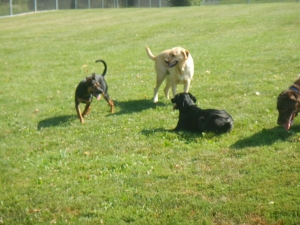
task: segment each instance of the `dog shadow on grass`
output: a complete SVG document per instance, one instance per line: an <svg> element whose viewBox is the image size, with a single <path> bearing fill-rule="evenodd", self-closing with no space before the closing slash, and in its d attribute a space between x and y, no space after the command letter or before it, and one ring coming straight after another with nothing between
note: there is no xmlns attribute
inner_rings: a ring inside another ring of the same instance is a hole
<svg viewBox="0 0 300 225"><path fill-rule="evenodd" d="M73 115L63 115L65 116L60 116L48 118L40 121L37 126L37 130L41 130L43 128L58 126L60 126L69 123L71 121L76 119L77 118Z"/></svg>
<svg viewBox="0 0 300 225"><path fill-rule="evenodd" d="M141 130L141 134L145 135L146 136L152 135L156 133L161 133L165 132L163 133L168 132L173 132L172 130L164 128L155 128L153 129L145 129Z"/></svg>
<svg viewBox="0 0 300 225"><path fill-rule="evenodd" d="M148 136L153 135L160 132L163 137L169 137L174 138L172 137L177 136L179 139L187 141L187 143L190 143L190 141L194 141L193 140L205 137L207 138L211 138L215 136L219 136L221 134L208 133L204 135L203 134L205 133L201 133L186 131L175 131L174 128L164 128L160 127L162 128L147 129L143 129L140 133L146 136Z"/></svg>
<svg viewBox="0 0 300 225"><path fill-rule="evenodd" d="M167 105L161 102L155 103L148 99L139 99L137 100L119 101L114 101L115 106L120 108L120 111L113 114L118 115L134 113L142 112L143 111L151 108L155 109L157 107L163 107Z"/></svg>
<svg viewBox="0 0 300 225"><path fill-rule="evenodd" d="M279 141L285 141L296 133L300 132L300 126L292 126L292 128L290 131L286 131L282 126L278 126L270 129L263 129L260 132L256 133L249 137L239 140L231 146L231 148L238 149L242 149L248 147L256 147L260 146L271 145L276 142Z"/></svg>

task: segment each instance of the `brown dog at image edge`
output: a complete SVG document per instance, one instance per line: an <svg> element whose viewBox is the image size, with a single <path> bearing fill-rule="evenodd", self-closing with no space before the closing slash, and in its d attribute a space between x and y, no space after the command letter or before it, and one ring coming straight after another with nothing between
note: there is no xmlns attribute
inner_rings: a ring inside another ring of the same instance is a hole
<svg viewBox="0 0 300 225"><path fill-rule="evenodd" d="M299 79L295 81L295 83L286 90L281 93L280 94L277 99L277 109L279 114L278 116L277 123L278 125L282 125L288 131L293 123L294 119L298 114L299 111L300 113L300 77Z"/></svg>

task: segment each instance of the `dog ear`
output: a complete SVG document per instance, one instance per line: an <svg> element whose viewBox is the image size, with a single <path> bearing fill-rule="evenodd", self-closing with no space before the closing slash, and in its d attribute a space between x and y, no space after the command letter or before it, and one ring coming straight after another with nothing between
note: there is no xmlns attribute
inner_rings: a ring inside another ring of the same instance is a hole
<svg viewBox="0 0 300 225"><path fill-rule="evenodd" d="M86 76L86 81L87 83L91 83L92 81L92 77L88 76L87 78Z"/></svg>
<svg viewBox="0 0 300 225"><path fill-rule="evenodd" d="M86 77L86 82L89 83L93 81L91 80L95 80L95 73L94 73L90 76Z"/></svg>
<svg viewBox="0 0 300 225"><path fill-rule="evenodd" d="M300 96L298 95L296 95L295 98L297 111L299 112L300 110Z"/></svg>
<svg viewBox="0 0 300 225"><path fill-rule="evenodd" d="M298 94L296 93L291 93L290 95L289 93L289 98L294 101L298 102Z"/></svg>
<svg viewBox="0 0 300 225"><path fill-rule="evenodd" d="M187 59L189 55L189 52L187 50L183 49L181 51L182 55L183 53L184 59L184 60L188 60Z"/></svg>
<svg viewBox="0 0 300 225"><path fill-rule="evenodd" d="M183 48L182 52L184 56L185 60L187 60L189 55L189 51L184 49Z"/></svg>
<svg viewBox="0 0 300 225"><path fill-rule="evenodd" d="M195 104L197 100L195 96L194 96L190 93L187 94L191 97L190 98L194 101Z"/></svg>

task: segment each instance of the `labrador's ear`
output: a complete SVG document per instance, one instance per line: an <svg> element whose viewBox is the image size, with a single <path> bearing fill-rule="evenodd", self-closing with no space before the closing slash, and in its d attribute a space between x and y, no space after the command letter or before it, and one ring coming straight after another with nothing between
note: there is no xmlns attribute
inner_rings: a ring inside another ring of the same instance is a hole
<svg viewBox="0 0 300 225"><path fill-rule="evenodd" d="M182 54L184 55L184 59L187 60L190 53L188 53L190 52L184 49L182 49Z"/></svg>

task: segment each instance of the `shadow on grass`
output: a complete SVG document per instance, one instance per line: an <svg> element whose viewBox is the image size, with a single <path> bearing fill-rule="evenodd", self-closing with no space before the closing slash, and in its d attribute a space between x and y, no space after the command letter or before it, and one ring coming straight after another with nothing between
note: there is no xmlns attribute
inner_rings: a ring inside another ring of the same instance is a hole
<svg viewBox="0 0 300 225"><path fill-rule="evenodd" d="M251 136L237 141L235 144L231 145L231 148L240 149L242 149L248 147L256 147L260 146L271 145L277 141L279 140L284 141L286 140L294 134L300 132L300 126L293 126L291 130L290 131L286 131L282 126L278 126L270 129L264 129L261 131Z"/></svg>
<svg viewBox="0 0 300 225"><path fill-rule="evenodd" d="M46 119L43 120L39 122L37 126L37 130L41 130L40 129L49 127L58 126L65 124L72 120L74 120L77 118L73 115L67 115L63 116L59 116Z"/></svg>
<svg viewBox="0 0 300 225"><path fill-rule="evenodd" d="M205 137L204 136L203 134L201 133L186 131L176 131L173 129L160 128L157 128L153 129L143 129L140 133L146 136L152 135L158 133L163 133L163 136L174 135L183 140L188 141L187 143L191 143L189 142L197 139ZM207 138L211 138L215 136L219 136L221 134L207 133L205 136Z"/></svg>
<svg viewBox="0 0 300 225"><path fill-rule="evenodd" d="M152 135L156 133L167 132L175 132L169 129L161 128L156 128L154 129L144 129L140 132L144 135L147 136Z"/></svg>
<svg viewBox="0 0 300 225"><path fill-rule="evenodd" d="M141 99L137 100L119 101L114 101L115 105L121 109L120 111L115 113L115 115L128 114L132 113L141 112L148 109L153 108L166 106L166 104L160 102L156 103L154 103L150 100L146 99Z"/></svg>

